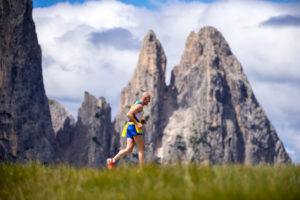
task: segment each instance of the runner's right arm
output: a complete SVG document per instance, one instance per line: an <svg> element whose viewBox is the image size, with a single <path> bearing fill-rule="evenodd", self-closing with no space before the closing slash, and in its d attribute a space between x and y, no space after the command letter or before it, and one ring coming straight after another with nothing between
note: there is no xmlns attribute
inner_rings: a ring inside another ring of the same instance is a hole
<svg viewBox="0 0 300 200"><path fill-rule="evenodd" d="M140 104L135 105L133 108L131 108L127 114L127 116L130 120L131 121L135 123L139 129L142 129L143 128L142 124L137 121L134 116L135 113L143 111L142 110L142 105Z"/></svg>

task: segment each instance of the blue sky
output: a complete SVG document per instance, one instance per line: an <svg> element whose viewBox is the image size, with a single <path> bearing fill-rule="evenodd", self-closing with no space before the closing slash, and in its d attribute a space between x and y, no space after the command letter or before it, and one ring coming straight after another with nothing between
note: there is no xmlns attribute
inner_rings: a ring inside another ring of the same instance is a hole
<svg viewBox="0 0 300 200"><path fill-rule="evenodd" d="M93 1L91 0L33 0L34 6L34 8L44 7L48 7L52 5L54 5L61 2L80 3L82 3L88 1ZM143 6L148 8L152 8L154 6L152 2L154 2L153 0L145 0L147 1L141 0L119 0L127 4L131 4L137 6ZM300 0L265 0L268 1L272 2L285 3L300 2ZM218 1L216 0L182 0L180 1L186 2L190 2L194 1L203 2L210 3L208 2ZM163 3L168 1L166 0L158 0L156 2L161 2Z"/></svg>
<svg viewBox="0 0 300 200"><path fill-rule="evenodd" d="M36 8L41 7L47 7L56 4L60 2L80 3L82 3L88 1L94 1L92 0L33 0L35 9ZM153 7L152 3L150 3L154 1L148 0L144 1L138 0L119 0L122 2L127 4L131 4L137 6L144 6L149 8ZM167 1L168 0L159 0L156 2L161 2L163 3ZM213 0L204 0L200 2L210 2ZM185 0L186 2L190 2L192 0Z"/></svg>

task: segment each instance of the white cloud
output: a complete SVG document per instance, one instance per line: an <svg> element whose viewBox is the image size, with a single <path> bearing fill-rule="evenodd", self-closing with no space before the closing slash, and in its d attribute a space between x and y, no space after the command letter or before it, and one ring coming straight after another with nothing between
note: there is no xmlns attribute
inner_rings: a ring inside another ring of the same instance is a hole
<svg viewBox="0 0 300 200"><path fill-rule="evenodd" d="M295 153L296 152L289 149L287 147L286 150L290 155L294 155Z"/></svg>
<svg viewBox="0 0 300 200"><path fill-rule="evenodd" d="M166 75L168 81L173 66L179 63L181 55L183 51L186 38L191 31L198 31L202 26L209 25L214 26L221 31L234 53L242 64L258 100L261 104L274 125L280 137L288 148L293 159L299 158L300 152L299 146L300 142L300 95L300 63L298 57L300 50L298 39L300 32L300 26L265 26L261 23L279 16L300 16L300 4L279 4L261 1L218 1L211 3L169 1L165 3L159 3L157 9L149 10L145 8L128 5L113 0L107 1L90 1L83 4L72 5L68 3L58 4L52 7L35 9L33 13L39 39L43 53L43 69L44 79L47 95L61 101L75 116L83 98L84 90L98 97L103 95L112 106L113 116L117 113L119 96L122 88L127 84L137 63L141 42L149 29L153 29L161 42L166 53L168 62Z"/></svg>

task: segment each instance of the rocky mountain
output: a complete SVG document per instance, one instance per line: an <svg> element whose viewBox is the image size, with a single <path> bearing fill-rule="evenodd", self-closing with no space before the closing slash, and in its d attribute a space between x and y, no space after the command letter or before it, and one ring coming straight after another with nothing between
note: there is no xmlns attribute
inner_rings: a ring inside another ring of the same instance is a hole
<svg viewBox="0 0 300 200"><path fill-rule="evenodd" d="M223 163L243 163L247 164L268 163L281 163L290 162L290 159L277 135L275 130L258 102L244 73L241 65L231 51L229 46L219 31L212 27L204 27L197 33L192 32L187 38L185 48L181 58L180 64L175 67L172 72L171 82L168 96L177 100L172 103L173 109L164 110L165 113L171 113L164 125L162 144L158 155L163 163L178 160L182 160L200 162Z"/></svg>
<svg viewBox="0 0 300 200"><path fill-rule="evenodd" d="M161 44L157 39L155 34L151 29L144 39L137 66L135 70L132 78L126 87L122 90L120 100L118 113L115 122L115 128L117 133L121 133L125 122L128 121L126 114L134 102L140 98L143 92L147 91L151 92L152 96L151 102L148 106L144 108L144 114L143 118L147 121L147 125L144 130L145 134L145 142L147 150L145 154L145 160L152 161L156 159L156 150L162 136L160 131L161 121L161 111L163 104L163 98L161 98L164 94L166 88L165 83L166 57ZM126 140L121 138L121 146L124 148ZM136 160L136 148L133 154Z"/></svg>
<svg viewBox="0 0 300 200"><path fill-rule="evenodd" d="M57 134L57 132L63 129L65 124L70 124L70 126L75 126L75 120L71 113L66 109L65 109L63 105L53 99L49 98L48 99L48 100L50 111L53 129L54 129L55 137Z"/></svg>
<svg viewBox="0 0 300 200"><path fill-rule="evenodd" d="M121 94L118 114L115 124L116 132L121 132L126 120L126 115L132 103L139 98L143 91L149 91L153 94L151 104L144 109L147 122L145 129L146 157L148 161L166 163L177 161L221 163L243 163L247 164L268 163L283 163L290 162L290 159L277 135L275 130L257 101L241 65L231 51L229 46L219 31L212 27L204 27L197 33L192 32L187 39L185 48L179 64L172 70L171 82L169 86L165 85L165 74L166 58L163 50L153 31L149 32L144 40L138 63L132 78ZM121 143L124 145L125 139L121 139Z"/></svg>
<svg viewBox="0 0 300 200"><path fill-rule="evenodd" d="M137 65L131 80L121 93L118 113L113 123L111 121L111 110L110 106L103 97L98 99L86 92L76 122L69 112L59 103L46 97L43 83L41 63L41 50L37 40L34 23L32 19L32 0L0 0L0 160L17 161L38 160L44 163L56 161L67 163L77 166L103 166L106 158L114 155L119 149L124 147L126 140L119 137L127 120L126 114L134 102L139 99L144 91L149 91L152 95L151 103L144 108L144 119L148 122L144 129L146 149L146 161L151 162L167 163L179 161L200 163L207 162L215 164L234 163L252 164L267 163L273 164L282 163L289 163L290 159L274 128L258 102L244 73L240 64L220 32L212 27L204 27L197 33L192 32L188 37L180 62L172 71L171 82L169 86L165 85L166 57L161 44L151 29L144 39ZM126 157L132 161L137 161L137 148L132 155Z"/></svg>
<svg viewBox="0 0 300 200"><path fill-rule="evenodd" d="M84 101L79 109L76 125L72 125L69 117L65 121L64 125L57 133L56 142L57 140L57 149L59 160L63 162L72 164L78 167L85 166L94 166L96 167L105 165L106 158L110 156L118 150L115 149L119 146L111 139L114 137L114 133L111 121L111 110L110 105L106 103L105 99L102 97L98 99L86 92L85 91ZM64 110L61 106L60 110ZM54 122L57 121L52 118Z"/></svg>
<svg viewBox="0 0 300 200"><path fill-rule="evenodd" d="M35 27L32 17L32 0L1 0L0 3L0 160L18 161L35 160L39 160L44 163L50 162L55 160L54 133L52 128L48 101L45 93L42 74L41 59L41 49L38 43Z"/></svg>

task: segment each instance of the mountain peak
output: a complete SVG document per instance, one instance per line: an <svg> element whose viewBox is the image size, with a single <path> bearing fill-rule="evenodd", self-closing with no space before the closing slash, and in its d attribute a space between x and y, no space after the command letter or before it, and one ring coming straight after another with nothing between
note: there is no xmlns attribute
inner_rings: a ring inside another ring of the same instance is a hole
<svg viewBox="0 0 300 200"><path fill-rule="evenodd" d="M144 39L144 43L145 41L152 42L157 40L157 39L155 34L153 30L151 29L150 29Z"/></svg>
<svg viewBox="0 0 300 200"><path fill-rule="evenodd" d="M206 26L201 28L200 28L198 32L199 36L201 33L217 33L221 34L219 30L218 32L218 29L212 26Z"/></svg>
<svg viewBox="0 0 300 200"><path fill-rule="evenodd" d="M210 26L206 26L206 27L201 28L198 32L199 39L202 41L206 41L206 45L209 45L211 50L215 52L217 55L226 56L232 55L231 49L230 48L227 42L220 31L214 27Z"/></svg>
<svg viewBox="0 0 300 200"><path fill-rule="evenodd" d="M221 56L222 57L230 56L233 54L232 53L228 44L220 32L215 28L210 26L205 26L207 27L202 28L197 32L199 33L191 32L189 35L186 41L185 45L185 49L182 55L181 61L180 65L186 66L186 67L198 65L206 56L215 57Z"/></svg>
<svg viewBox="0 0 300 200"><path fill-rule="evenodd" d="M187 159L187 161L221 163L243 163L247 164L268 163L289 163L290 159L277 135L275 130L257 101L241 65L232 53L228 44L220 32L215 27L205 27L200 29L198 33L191 32L186 41L185 49L181 59L180 64L176 66L172 72L171 84L170 88L176 93L170 98L176 98L176 102L179 109L175 108L168 120L163 133L162 143L159 156L164 162Z"/></svg>
<svg viewBox="0 0 300 200"><path fill-rule="evenodd" d="M150 78L156 73L165 74L166 66L166 57L162 46L159 40L157 39L155 34L153 30L149 30L148 34L144 37L142 48L139 57L138 63L135 72L133 76L132 82L138 81L139 78L141 80L140 81L144 82L143 78ZM148 88L145 85L144 89Z"/></svg>

